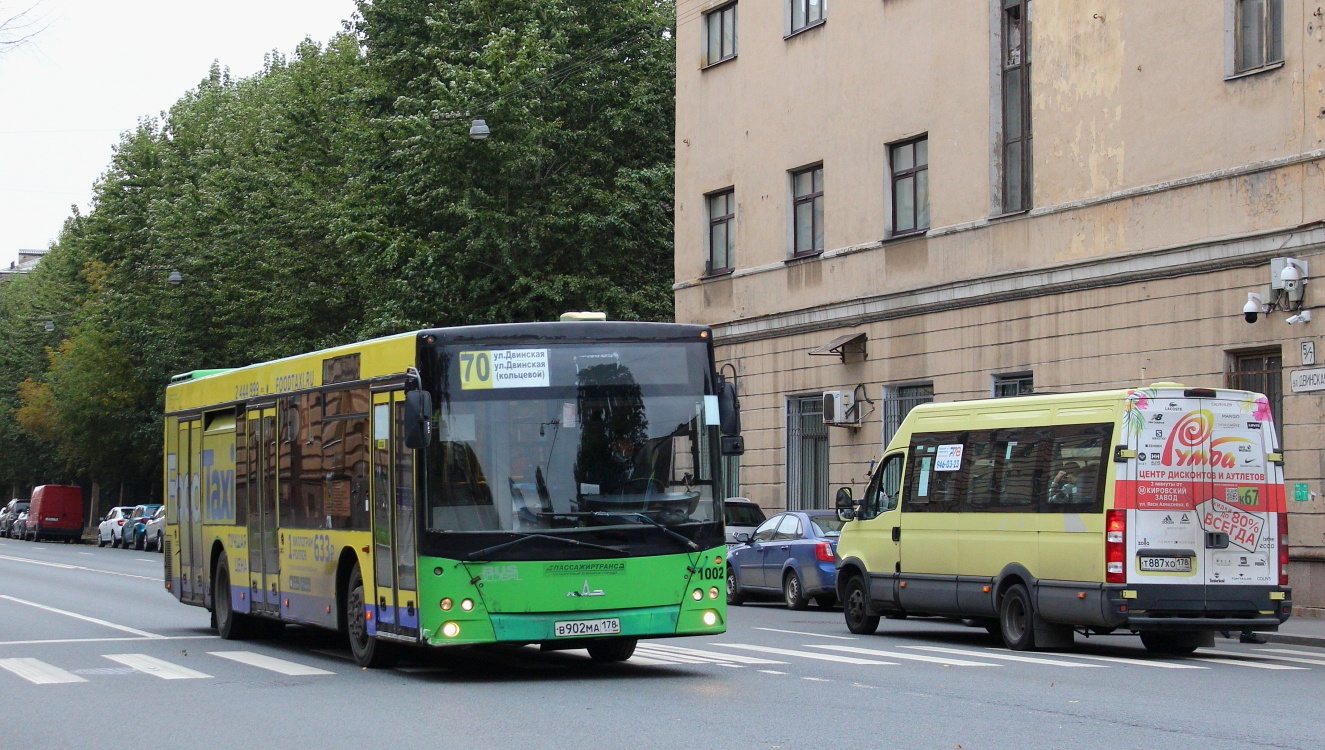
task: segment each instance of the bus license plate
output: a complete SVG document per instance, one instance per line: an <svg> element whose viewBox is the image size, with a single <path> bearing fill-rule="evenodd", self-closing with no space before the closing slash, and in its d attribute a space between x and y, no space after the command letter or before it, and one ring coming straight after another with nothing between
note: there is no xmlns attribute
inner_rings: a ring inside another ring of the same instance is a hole
<svg viewBox="0 0 1325 750"><path fill-rule="evenodd" d="M595 636L600 635L615 635L620 633L620 623L619 618L609 618L605 619L559 621L554 623L555 637Z"/></svg>
<svg viewBox="0 0 1325 750"><path fill-rule="evenodd" d="M1179 572L1188 573L1192 571L1192 558L1186 557L1159 557L1141 556L1139 560L1140 571L1153 572Z"/></svg>

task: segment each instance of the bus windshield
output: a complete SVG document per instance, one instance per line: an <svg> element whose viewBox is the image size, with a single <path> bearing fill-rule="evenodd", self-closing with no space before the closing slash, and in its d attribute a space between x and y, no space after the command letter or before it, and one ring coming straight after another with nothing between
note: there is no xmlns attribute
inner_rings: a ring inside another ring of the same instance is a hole
<svg viewBox="0 0 1325 750"><path fill-rule="evenodd" d="M554 344L502 348L440 347L438 353L436 434L426 453L424 531L447 535L454 532L567 533L583 535L585 542L625 549L638 539L679 551L688 539L710 543L721 535L721 505L715 482L718 418L711 399L704 398L709 368L707 347L701 342L659 342L648 343ZM526 544L518 547L568 554L563 545ZM648 533L622 536L620 529L632 529ZM601 537L606 529L618 529L616 536Z"/></svg>

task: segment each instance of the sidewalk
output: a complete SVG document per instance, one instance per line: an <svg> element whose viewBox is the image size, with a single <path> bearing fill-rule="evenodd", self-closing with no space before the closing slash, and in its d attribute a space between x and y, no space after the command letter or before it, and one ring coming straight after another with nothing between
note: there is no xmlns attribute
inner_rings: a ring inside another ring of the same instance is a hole
<svg viewBox="0 0 1325 750"><path fill-rule="evenodd" d="M1270 643L1325 647L1325 619L1320 618L1292 616L1286 623L1282 624L1277 632L1262 632L1257 634L1263 637ZM1234 631L1232 641L1237 641L1239 634Z"/></svg>

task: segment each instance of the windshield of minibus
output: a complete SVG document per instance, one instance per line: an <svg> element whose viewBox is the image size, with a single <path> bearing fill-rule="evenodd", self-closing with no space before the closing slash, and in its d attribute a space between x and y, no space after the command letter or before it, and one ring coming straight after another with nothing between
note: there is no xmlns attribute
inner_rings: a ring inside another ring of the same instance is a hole
<svg viewBox="0 0 1325 750"><path fill-rule="evenodd" d="M686 541L721 533L721 499L715 488L717 429L716 399L705 397L708 363L706 345L691 342L561 344L485 349L458 347L443 350L445 369L437 412L436 436L427 450L425 528L427 532L552 532L647 526L656 541L680 550Z"/></svg>

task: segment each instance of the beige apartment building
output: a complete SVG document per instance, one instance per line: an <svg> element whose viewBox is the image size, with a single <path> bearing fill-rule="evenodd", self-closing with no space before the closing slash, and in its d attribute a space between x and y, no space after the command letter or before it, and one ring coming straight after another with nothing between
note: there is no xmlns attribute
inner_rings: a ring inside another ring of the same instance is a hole
<svg viewBox="0 0 1325 750"><path fill-rule="evenodd" d="M1285 444L1294 596L1301 612L1325 613L1325 348L1320 347L1325 305L1325 247L1325 10L1299 0L679 0L677 66L675 293L678 320L713 325L720 364L739 381L747 448L731 490L770 509L828 507L838 486L862 488L870 465L906 410L918 402L1180 382L1193 387L1242 387L1268 394ZM824 391L856 397L858 426L824 425ZM1309 279L1300 302L1279 289L1285 264ZM1255 324L1244 320L1246 306L1259 311Z"/></svg>

